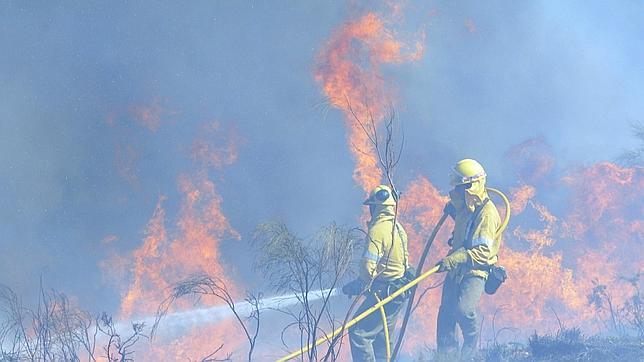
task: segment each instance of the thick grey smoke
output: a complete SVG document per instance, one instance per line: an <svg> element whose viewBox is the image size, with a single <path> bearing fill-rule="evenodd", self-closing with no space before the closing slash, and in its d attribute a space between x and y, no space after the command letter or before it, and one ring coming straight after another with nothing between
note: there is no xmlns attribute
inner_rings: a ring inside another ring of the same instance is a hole
<svg viewBox="0 0 644 362"><path fill-rule="evenodd" d="M311 75L316 55L335 27L356 11L344 3L308 2L249 4L205 1L187 3L89 3L74 7L54 3L4 2L0 5L0 191L1 202L0 283L9 284L29 296L41 275L48 286L64 290L89 308L115 310L121 295L104 279L97 264L114 252L127 253L141 243L142 231L160 195L166 195L169 213L177 213L177 176L196 169L189 156L191 144L204 123L217 120L227 129L232 126L242 139L237 162L213 173L226 215L243 239L224 242L225 259L250 286L258 279L247 266L249 251L246 243L258 222L278 218L305 236L330 220L354 225L361 210L362 192L351 179L353 164L347 149L342 114L320 110L321 94ZM557 169L612 158L634 145L627 126L644 114L644 75L641 37L644 32L644 4L633 2L610 3L595 1L563 2L553 1L532 2L411 3L403 21L411 32L425 28L426 55L419 63L386 68L387 83L397 88L397 107L406 135L403 161L399 170L401 185L423 173L439 186L446 185L449 164L465 156L480 158L497 186L514 184L504 156L509 147L528 138L543 137L557 157ZM157 108L158 126L141 123L140 106Z"/></svg>

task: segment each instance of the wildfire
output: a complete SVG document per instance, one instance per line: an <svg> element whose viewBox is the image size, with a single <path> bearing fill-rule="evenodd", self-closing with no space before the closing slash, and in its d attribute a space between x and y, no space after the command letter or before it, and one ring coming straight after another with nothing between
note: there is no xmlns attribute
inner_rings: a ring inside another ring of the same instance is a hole
<svg viewBox="0 0 644 362"><path fill-rule="evenodd" d="M508 271L509 279L495 296L483 296L481 308L486 319L483 324L483 340L524 337L535 330L548 333L562 324L581 327L590 332L597 332L604 328L606 313L595 300L598 293L606 293L615 304L624 303L634 291L633 280L626 278L642 271L644 265L641 259L644 230L644 180L642 168L626 168L605 162L578 169L566 175L557 175L554 166L556 160L544 138L528 139L509 149L506 156L517 173L518 184L506 184L511 193L511 209L515 217L505 235L499 261ZM392 98L391 85L386 86L381 71L382 65L412 62L422 57L423 47L417 44L414 52L409 52L410 47L394 35L390 22L372 11L341 26L331 37L318 57L315 75L331 105L343 111L347 124L349 149L355 160L354 181L366 191L381 182L382 175L377 164L377 157L364 131L356 120L379 123L386 116L387 104L384 100ZM410 237L410 256L413 262L420 256L426 238L439 218L447 198L441 194L426 177L419 176L407 186L401 204L401 218ZM409 353L435 341L436 314L440 303L440 291L428 290L415 313L405 343L405 350ZM451 226L449 222L436 239L428 263L434 262L446 254L448 248L446 244ZM435 278L420 285L419 294L426 288L441 281ZM506 211L497 203L501 215Z"/></svg>
<svg viewBox="0 0 644 362"><path fill-rule="evenodd" d="M398 39L383 16L374 12L369 12L358 19L347 23L334 32L318 57L315 72L315 80L322 85L323 91L331 105L344 111L348 133L347 137L350 150L356 162L353 178L366 192L381 183L382 173L378 166L378 160L373 147L359 122L369 127L380 124L387 111L387 107L393 94L385 89L385 81L380 68L385 64L397 64L418 60L422 57L424 50L421 42L416 42L414 49L410 50L408 44Z"/></svg>
<svg viewBox="0 0 644 362"><path fill-rule="evenodd" d="M239 235L232 227L222 210L222 200L213 181L208 177L208 167L220 167L234 162L237 157L237 137L223 137L217 134L220 130L219 123L211 123L204 127L200 136L193 145L191 157L199 167L197 172L184 174L178 177L178 190L181 197L177 219L171 223L165 206L169 197L161 196L145 229L142 244L128 256L116 257L102 264L104 268L128 267L132 274L120 272L130 282L122 297L119 320L135 320L155 315L160 304L168 295L174 283L195 274L205 274L217 277L224 282L233 298L239 296L239 291L223 263L220 252L220 244L223 239L240 239ZM209 355L220 343L224 343L227 351L239 346L240 340L236 334L237 330L228 320L215 325L202 326L188 330L178 339L176 335L167 341L160 341L150 346L147 357L160 356L172 356L177 359L187 359ZM195 308L194 299L176 301L170 312L174 312ZM221 300L211 296L200 297L200 306L210 307L222 304ZM223 138L227 143L221 146Z"/></svg>
<svg viewBox="0 0 644 362"><path fill-rule="evenodd" d="M534 197L536 193L536 189L532 186L525 184L511 189L511 210L513 215L517 215L522 213L525 209L529 201Z"/></svg>
<svg viewBox="0 0 644 362"><path fill-rule="evenodd" d="M442 195L427 178L419 176L407 187L401 202L401 218L409 237L410 263L415 266L425 246L426 241L442 214L444 205L448 200L447 196ZM435 323L440 302L440 278L430 278L420 285L416 294L417 298L422 295L422 302L415 311L409 325L409 329L405 335L404 351L415 351L428 343L435 341ZM438 260L447 253L449 247L447 243L453 224L449 218L434 241L425 265L425 270L433 265ZM432 290L426 289L433 286Z"/></svg>
<svg viewBox="0 0 644 362"><path fill-rule="evenodd" d="M600 331L606 313L594 299L599 288L617 305L626 301L633 292L633 284L624 278L642 271L641 249L644 232L644 174L641 168L626 168L606 162L578 169L566 175L557 175L554 169L555 160L543 139L530 139L510 149L506 156L517 171L517 185L507 185L511 193L511 209L516 217L504 237L499 261L508 271L509 279L495 296L483 296L481 310L486 319L483 324L483 343L499 336L499 330L509 331L503 337L514 338L536 330L544 332L558 328L561 323L585 328L589 331ZM146 229L142 245L129 256L113 262L115 266L130 265L132 276L121 305L121 317L126 318L154 314L172 284L187 275L198 273L214 275L226 281L232 295L238 295L239 289L229 276L220 256L219 245L224 238L240 238L221 210L222 200L206 169L218 169L235 162L240 139L231 129L229 136L219 139L222 124L214 122L206 126L193 144L191 157L201 171L179 177L178 186L181 196L179 218L172 224L165 208L167 197L160 197ZM378 13L370 12L344 24L333 33L318 56L314 74L330 104L343 112L347 129L348 147L356 163L353 175L355 182L367 192L383 180L374 148L361 125L377 127L387 115L388 108L395 95L381 72L384 65L418 61L424 52L422 44L403 41L392 29L392 20ZM438 220L448 199L425 176L419 176L406 186L400 207L401 219L409 235L411 263L415 263L420 255L427 237ZM417 295L424 296L412 319L405 344L405 352L413 353L423 346L435 343L436 316L440 302L440 278L432 278L421 284ZM235 347L234 329L218 325L191 330L184 337L168 341L161 352L185 359L208 353L213 341L224 341ZM450 220L443 228L433 245L427 265L431 265L447 253L447 241L452 225ZM159 128L158 111L137 111L138 117L151 131ZM204 307L217 306L219 301L206 298L201 301ZM174 311L186 310L190 306L185 300L174 307Z"/></svg>
<svg viewBox="0 0 644 362"><path fill-rule="evenodd" d="M557 217L550 212L545 205L535 201L528 202L536 212L532 218L523 216L522 222L509 237L501 253L500 261L508 270L509 278L507 284L493 298L484 298L483 308L487 316L495 315L496 330L501 326L525 333L525 326L541 331L550 331L559 327L559 321L567 326L580 326L589 334L605 330L606 310L599 310L591 302L597 286L605 286L603 290L615 305L623 305L634 292L634 286L627 279L641 271L644 265L641 260L642 227L641 222L644 181L642 170L637 168L624 168L614 164L603 162L585 168L581 168L561 178L570 189L568 199L558 199L565 206L561 216ZM532 186L522 186L523 190L533 198ZM525 193L517 193L520 199L525 199ZM541 222L542 228L529 227Z"/></svg>

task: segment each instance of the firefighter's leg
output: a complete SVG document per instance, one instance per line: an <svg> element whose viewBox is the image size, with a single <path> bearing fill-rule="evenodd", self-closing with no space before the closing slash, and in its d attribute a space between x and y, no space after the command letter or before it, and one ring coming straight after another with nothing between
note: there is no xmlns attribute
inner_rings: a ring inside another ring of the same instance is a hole
<svg viewBox="0 0 644 362"><path fill-rule="evenodd" d="M378 335L383 332L383 326L380 313L376 312L365 318L349 329L349 336L353 361L368 362L375 361L374 347L373 344ZM354 315L358 315L375 304L377 303L373 296L367 295L364 301Z"/></svg>
<svg viewBox="0 0 644 362"><path fill-rule="evenodd" d="M389 334L390 344L390 349L394 349L392 345L395 340L395 329L397 316L399 315L404 305L405 299L398 297L388 303L384 306ZM386 361L386 345L383 331L376 336L376 337L373 343L373 348L376 361Z"/></svg>
<svg viewBox="0 0 644 362"><path fill-rule="evenodd" d="M458 286L449 275L445 279L442 291L441 300L441 304L439 308L437 324L437 350L439 357L447 357L457 352L458 348L458 341L456 335L456 325L457 323L455 307L458 301L458 294L459 296Z"/></svg>
<svg viewBox="0 0 644 362"><path fill-rule="evenodd" d="M485 282L483 278L475 276L467 276L460 284L460 292L457 305L457 310L458 322L463 334L463 346L461 354L463 360L467 360L473 356L477 350L477 346L480 329L480 322L477 311L479 302L484 288Z"/></svg>

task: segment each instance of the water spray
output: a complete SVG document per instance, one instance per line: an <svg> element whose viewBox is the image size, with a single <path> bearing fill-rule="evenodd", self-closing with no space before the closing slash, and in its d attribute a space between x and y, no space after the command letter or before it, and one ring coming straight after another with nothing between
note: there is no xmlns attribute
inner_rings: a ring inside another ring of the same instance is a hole
<svg viewBox="0 0 644 362"><path fill-rule="evenodd" d="M234 316L231 308L227 305L219 305L217 306L200 308L170 313L163 317L162 322L158 325L157 333L171 333L175 335L184 333L195 326L218 323ZM300 293L293 293L277 296L259 299L259 310L264 311L277 310L296 305L301 299ZM338 289L322 289L309 292L307 297L309 301L315 301L320 299L339 295ZM248 302L244 300L234 304L234 309L241 316L248 315L253 312L254 307ZM148 325L154 325L157 316L147 316L137 320ZM130 324L121 322L116 325L118 332L130 329Z"/></svg>

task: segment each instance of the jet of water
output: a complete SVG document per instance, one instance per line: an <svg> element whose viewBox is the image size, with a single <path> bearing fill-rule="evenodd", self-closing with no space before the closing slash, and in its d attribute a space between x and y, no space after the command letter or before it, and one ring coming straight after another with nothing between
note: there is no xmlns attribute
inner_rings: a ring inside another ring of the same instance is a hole
<svg viewBox="0 0 644 362"><path fill-rule="evenodd" d="M185 333L192 328L200 325L217 323L225 319L234 317L230 307L226 305L213 306L215 307L199 308L166 314L159 324L156 333L178 335ZM285 308L297 304L302 297L301 294L295 293L260 299L259 306L260 311L267 311ZM308 299L310 302L329 297L337 296L339 294L337 289L323 289L309 292ZM253 312L253 306L245 300L234 304L235 309L240 316L246 316ZM142 322L149 326L155 323L156 316L148 316L136 321ZM126 334L131 325L124 323L118 323L116 327L118 331Z"/></svg>

